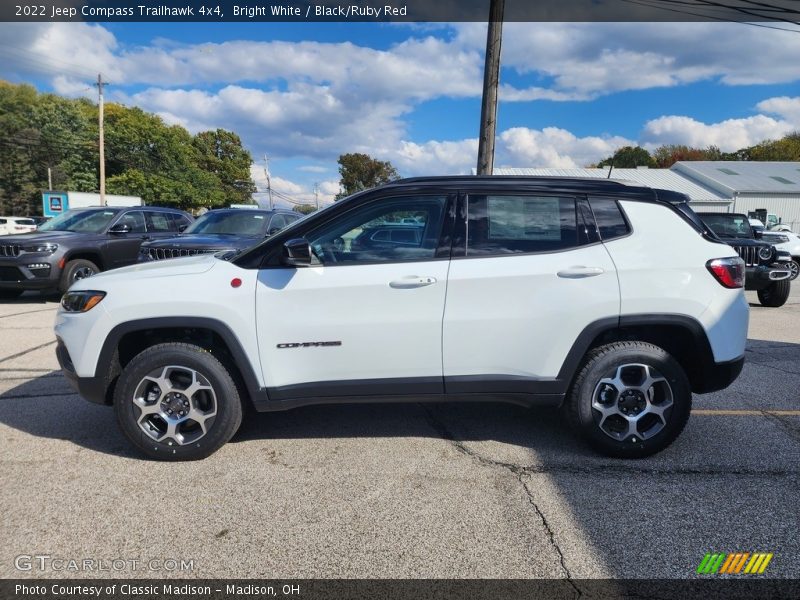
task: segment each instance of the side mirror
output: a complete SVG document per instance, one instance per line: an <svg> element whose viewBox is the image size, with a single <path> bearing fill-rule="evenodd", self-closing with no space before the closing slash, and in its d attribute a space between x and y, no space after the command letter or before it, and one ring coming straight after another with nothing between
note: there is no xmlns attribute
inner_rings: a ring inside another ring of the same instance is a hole
<svg viewBox="0 0 800 600"><path fill-rule="evenodd" d="M753 231L755 240L756 239L762 239L763 237L763 231L762 231L758 229L754 229Z"/></svg>
<svg viewBox="0 0 800 600"><path fill-rule="evenodd" d="M269 229L268 234L270 236L277 234L281 229L277 227L274 227Z"/></svg>
<svg viewBox="0 0 800 600"><path fill-rule="evenodd" d="M114 234L123 234L130 233L131 229L130 225L123 223L118 223L113 226L109 229L109 233Z"/></svg>
<svg viewBox="0 0 800 600"><path fill-rule="evenodd" d="M283 263L288 266L301 267L311 266L312 256L311 248L307 240L303 238L294 238L285 242L283 246Z"/></svg>
<svg viewBox="0 0 800 600"><path fill-rule="evenodd" d="M187 224L183 224L179 226L178 230L181 234L182 233L190 226Z"/></svg>

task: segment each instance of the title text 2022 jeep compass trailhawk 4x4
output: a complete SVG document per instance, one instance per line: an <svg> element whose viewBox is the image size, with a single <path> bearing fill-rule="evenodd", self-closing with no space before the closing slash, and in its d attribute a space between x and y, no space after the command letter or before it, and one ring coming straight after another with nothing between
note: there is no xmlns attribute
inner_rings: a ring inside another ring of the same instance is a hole
<svg viewBox="0 0 800 600"><path fill-rule="evenodd" d="M599 451L621 457L644 457L667 447L686 426L693 394L723 389L737 377L743 364L749 310L743 294L744 262L705 228L680 194L607 180L495 177L410 178L356 194L291 226L232 259L205 255L126 267L76 282L63 297L56 324L58 359L67 378L87 400L113 405L123 433L149 457L177 460L204 458L219 448L238 430L245 403L260 411L276 411L314 403L496 399L527 405L563 405L574 428ZM394 225L414 228L414 236L363 235L366 230L386 231Z"/></svg>

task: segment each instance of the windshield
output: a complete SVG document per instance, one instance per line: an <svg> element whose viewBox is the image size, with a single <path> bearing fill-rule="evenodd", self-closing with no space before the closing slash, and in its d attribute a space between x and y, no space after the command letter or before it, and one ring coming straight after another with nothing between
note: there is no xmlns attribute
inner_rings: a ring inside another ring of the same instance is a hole
<svg viewBox="0 0 800 600"><path fill-rule="evenodd" d="M234 212L221 212L211 211L201 216L185 230L185 234L216 234L250 236L266 236L270 215L246 209L239 209Z"/></svg>
<svg viewBox="0 0 800 600"><path fill-rule="evenodd" d="M102 233L117 214L119 210L111 209L106 210L69 211L42 224L38 229L40 231L64 231L90 233Z"/></svg>
<svg viewBox="0 0 800 600"><path fill-rule="evenodd" d="M708 227L712 229L717 236L724 238L753 239L754 237L749 221L744 215L727 214L721 213L719 214L705 214L701 217Z"/></svg>

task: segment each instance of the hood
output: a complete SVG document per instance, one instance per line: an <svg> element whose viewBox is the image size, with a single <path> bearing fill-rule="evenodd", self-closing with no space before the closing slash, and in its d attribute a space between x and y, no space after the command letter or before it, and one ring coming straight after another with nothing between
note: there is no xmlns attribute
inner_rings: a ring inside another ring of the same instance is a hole
<svg viewBox="0 0 800 600"><path fill-rule="evenodd" d="M80 280L73 285L71 289L80 290L104 289L105 284L113 284L117 280L129 281L134 278L138 280L161 278L169 278L204 273L214 267L219 261L212 255L201 255L190 257L178 258L165 261L148 262L102 272L85 279Z"/></svg>
<svg viewBox="0 0 800 600"><path fill-rule="evenodd" d="M43 232L35 231L27 233L7 235L0 237L0 243L9 244L13 243L26 244L33 242L51 242L56 243L61 240L72 239L78 236L95 236L103 234L90 234L65 231L49 231Z"/></svg>
<svg viewBox="0 0 800 600"><path fill-rule="evenodd" d="M759 240L744 238L732 238L720 237L720 240L732 246L759 247L770 246L774 245L767 242Z"/></svg>
<svg viewBox="0 0 800 600"><path fill-rule="evenodd" d="M186 234L181 236L144 242L141 247L144 249L149 248L170 248L193 249L243 249L248 248L260 242L262 237L222 235L214 234Z"/></svg>

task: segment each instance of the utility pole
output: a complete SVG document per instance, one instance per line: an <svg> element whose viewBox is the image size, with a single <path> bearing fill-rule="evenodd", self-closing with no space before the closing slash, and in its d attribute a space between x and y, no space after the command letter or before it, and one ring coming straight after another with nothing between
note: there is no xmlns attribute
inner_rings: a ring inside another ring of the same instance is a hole
<svg viewBox="0 0 800 600"><path fill-rule="evenodd" d="M319 202L319 186L318 182L314 182L314 194L315 198L316 210L318 211L320 207Z"/></svg>
<svg viewBox="0 0 800 600"><path fill-rule="evenodd" d="M477 169L477 175L492 175L495 149L497 107L503 16L504 12L504 0L491 0L485 57L484 78L481 112Z"/></svg>
<svg viewBox="0 0 800 600"><path fill-rule="evenodd" d="M51 167L48 166L47 172L48 174L48 191L52 191L52 171Z"/></svg>
<svg viewBox="0 0 800 600"><path fill-rule="evenodd" d="M99 109L99 116L98 120L99 128L99 164L100 186L100 202L101 206L106 206L105 187L105 163L104 140L104 86L109 84L102 81L102 75L98 73L98 77L96 85L98 89L99 99L98 103Z"/></svg>
<svg viewBox="0 0 800 600"><path fill-rule="evenodd" d="M265 174L267 185L267 189L269 201L269 207L271 211L274 207L273 197L272 193L270 177L269 168L269 160L266 154L264 155L265 167Z"/></svg>

